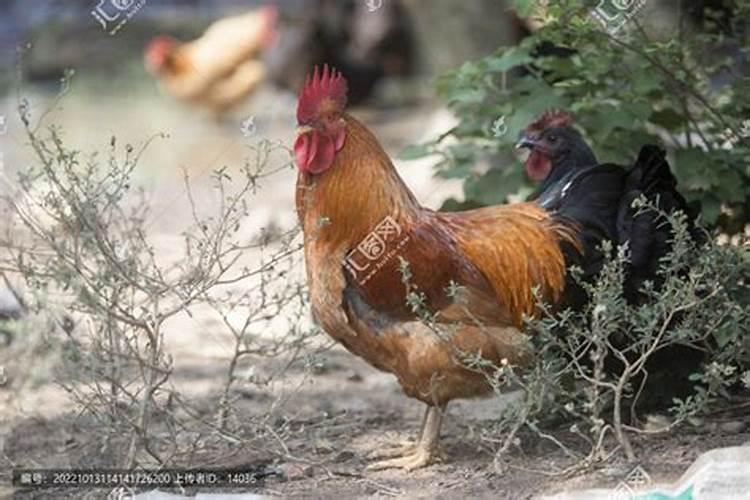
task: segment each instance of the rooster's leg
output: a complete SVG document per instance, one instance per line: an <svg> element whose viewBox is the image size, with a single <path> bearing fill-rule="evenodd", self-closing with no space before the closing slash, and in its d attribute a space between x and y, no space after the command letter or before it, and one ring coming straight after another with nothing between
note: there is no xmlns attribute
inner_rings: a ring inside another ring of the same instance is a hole
<svg viewBox="0 0 750 500"><path fill-rule="evenodd" d="M391 468L401 468L409 471L427 466L434 462L439 457L438 446L440 429L444 408L429 406L426 412L420 438L416 444L403 450L403 454L397 458L374 463L367 468L370 470L379 470Z"/></svg>
<svg viewBox="0 0 750 500"><path fill-rule="evenodd" d="M401 457L415 453L424 433L428 418L431 407L426 406L420 430L416 440L410 439L401 439L389 444L387 447L376 451L372 456L372 458L381 459Z"/></svg>

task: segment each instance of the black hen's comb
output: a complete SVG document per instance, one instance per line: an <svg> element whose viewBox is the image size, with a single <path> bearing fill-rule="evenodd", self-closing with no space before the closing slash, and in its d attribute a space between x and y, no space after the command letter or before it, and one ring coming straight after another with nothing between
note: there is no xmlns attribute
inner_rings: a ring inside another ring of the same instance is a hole
<svg viewBox="0 0 750 500"><path fill-rule="evenodd" d="M525 129L528 132L541 132L552 127L564 127L572 124L573 120L572 116L568 112L558 109L549 109L533 122Z"/></svg>

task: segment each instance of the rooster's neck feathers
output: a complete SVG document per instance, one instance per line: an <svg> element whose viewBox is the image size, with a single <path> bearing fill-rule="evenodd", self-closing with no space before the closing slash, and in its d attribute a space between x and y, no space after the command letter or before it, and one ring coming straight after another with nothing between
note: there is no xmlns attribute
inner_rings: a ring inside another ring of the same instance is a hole
<svg viewBox="0 0 750 500"><path fill-rule="evenodd" d="M314 228L318 239L331 243L345 245L358 242L377 226L384 218L389 216L400 223L415 219L422 208L402 179L373 134L351 116L344 115L346 122L346 141L343 148L337 152L333 166L323 174L303 177L300 188L304 191L300 195L305 224L309 229Z"/></svg>

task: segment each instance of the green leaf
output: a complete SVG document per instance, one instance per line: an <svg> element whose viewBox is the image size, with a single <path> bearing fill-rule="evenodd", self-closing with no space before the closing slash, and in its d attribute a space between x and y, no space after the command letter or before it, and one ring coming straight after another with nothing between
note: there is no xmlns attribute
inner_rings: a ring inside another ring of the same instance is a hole
<svg viewBox="0 0 750 500"><path fill-rule="evenodd" d="M473 200L483 205L493 205L506 203L508 196L517 192L525 182L525 175L523 169L516 165L511 165L503 169L495 168L490 169L487 173L480 177L472 177L468 178L463 189L467 200Z"/></svg>
<svg viewBox="0 0 750 500"><path fill-rule="evenodd" d="M513 0L513 8L516 10L520 17L525 17L531 14L535 6L536 0Z"/></svg>
<svg viewBox="0 0 750 500"><path fill-rule="evenodd" d="M666 108L662 110L653 112L650 117L650 121L655 124L663 127L669 130L675 130L685 125L687 121L685 116L671 108Z"/></svg>
<svg viewBox="0 0 750 500"><path fill-rule="evenodd" d="M714 196L709 194L700 200L701 202L701 212L703 220L708 224L711 225L715 224L721 214L721 201Z"/></svg>
<svg viewBox="0 0 750 500"><path fill-rule="evenodd" d="M728 203L739 202L743 202L745 197L742 179L737 171L727 170L721 174L720 180L716 184L715 188L713 192L721 199Z"/></svg>
<svg viewBox="0 0 750 500"><path fill-rule="evenodd" d="M726 229L725 215L718 217L722 203L736 208L750 198L750 152L740 141L732 150L704 151L696 147L686 148L682 142L688 121L684 106L690 110L691 120L700 125L709 142L715 143L727 124L738 126L750 116L750 93L745 92L750 78L733 74L725 86L715 89L707 85L729 59L712 55L708 50L717 39L715 35L697 30L691 37L679 38L666 33L647 39L632 29L628 35L628 48L615 43L604 44L600 25L591 22L589 12L598 2L594 0L562 0L545 3L545 14L551 21L512 47L502 47L489 56L463 63L459 68L440 77L437 84L439 94L460 120L451 135L457 142L435 144L433 151L444 156L439 176L465 178L466 202L499 203L526 184L522 178L512 177L523 169L495 170L477 176L477 162L489 152L505 151L524 128L546 109L556 107L572 111L576 125L601 160L629 165L644 144L651 143L674 148L675 160L672 165L679 182L679 190L689 199L703 202L706 209L706 221L719 223ZM536 0L514 0L511 5L524 16L534 15ZM539 54L537 49L542 45L575 48L572 55ZM508 131L497 138L492 132L492 124L503 116ZM418 157L426 153L422 148L402 152L402 157ZM750 212L734 209L731 217L746 220ZM750 55L750 46L739 41L740 49ZM529 70L522 73L513 70L524 66ZM661 135L665 130L673 141Z"/></svg>
<svg viewBox="0 0 750 500"><path fill-rule="evenodd" d="M402 149L398 154L398 158L402 160L412 160L422 158L429 155L434 154L433 147L434 149L434 143L425 143L421 144L409 145Z"/></svg>
<svg viewBox="0 0 750 500"><path fill-rule="evenodd" d="M448 99L449 104L451 103L474 104L478 104L483 102L487 95L486 91L484 89L474 88L460 88L451 93Z"/></svg>
<svg viewBox="0 0 750 500"><path fill-rule="evenodd" d="M457 212L481 208L483 205L471 200L459 201L454 198L449 198L442 204L439 210L445 212Z"/></svg>
<svg viewBox="0 0 750 500"><path fill-rule="evenodd" d="M528 49L524 47L515 47L504 51L500 57L491 57L487 59L487 70L490 72L505 72L515 67L531 63L533 59L530 54Z"/></svg>

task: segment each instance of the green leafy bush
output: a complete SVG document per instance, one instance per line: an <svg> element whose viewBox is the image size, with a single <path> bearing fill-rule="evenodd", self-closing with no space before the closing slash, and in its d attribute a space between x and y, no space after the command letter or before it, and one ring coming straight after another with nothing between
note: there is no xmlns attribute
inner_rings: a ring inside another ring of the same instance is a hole
<svg viewBox="0 0 750 500"><path fill-rule="evenodd" d="M515 1L519 14L539 20L543 26L516 46L503 47L485 58L468 62L438 79L437 91L461 122L453 129L430 143L409 147L402 155L407 158L429 154L440 154L439 176L464 179L465 203L448 202L446 208L462 208L506 202L509 194L529 192L523 169L508 154L520 131L548 107L568 109L601 160L624 164L632 162L643 143L657 143L667 148L684 195L702 204L704 222L710 226L719 224L731 232L739 231L750 216L750 121L750 77L740 71L750 49L746 26L750 8L749 0L725 1L730 14L719 20L709 11L701 30L689 29L681 11L675 30L657 30L641 24L650 16L636 15L616 34L608 33L591 15L592 7L579 0L564 0L548 5L522 0ZM492 126L503 118L508 130Z"/></svg>

